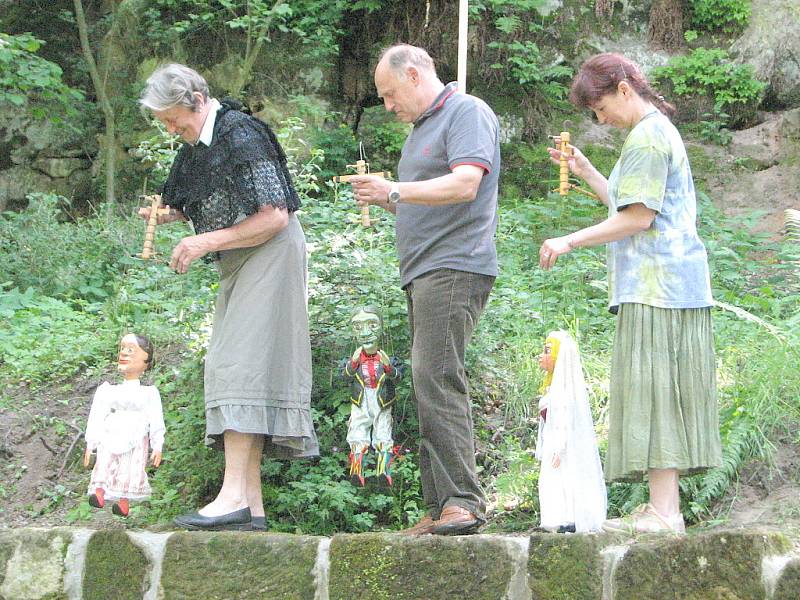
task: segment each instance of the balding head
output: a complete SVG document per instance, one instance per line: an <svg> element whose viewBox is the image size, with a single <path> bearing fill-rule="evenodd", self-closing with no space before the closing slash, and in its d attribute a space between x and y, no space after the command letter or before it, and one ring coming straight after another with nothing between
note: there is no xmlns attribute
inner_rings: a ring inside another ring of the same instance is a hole
<svg viewBox="0 0 800 600"><path fill-rule="evenodd" d="M436 79L437 77L434 61L425 49L407 44L398 44L384 50L381 54L379 61L379 66L384 65L392 71L397 77L402 78L407 77L407 67L412 66L419 72Z"/></svg>
<svg viewBox="0 0 800 600"><path fill-rule="evenodd" d="M378 96L383 100L386 110L395 113L400 121L412 123L430 106L445 86L438 78L433 61L424 49L406 44L401 44L388 48L382 52L375 71L375 83Z"/></svg>

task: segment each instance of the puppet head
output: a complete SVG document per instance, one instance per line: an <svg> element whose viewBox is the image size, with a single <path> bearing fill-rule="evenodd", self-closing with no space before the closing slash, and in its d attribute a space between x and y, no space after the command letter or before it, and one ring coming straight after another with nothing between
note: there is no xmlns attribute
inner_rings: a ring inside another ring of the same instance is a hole
<svg viewBox="0 0 800 600"><path fill-rule="evenodd" d="M367 354L373 354L377 352L381 332L382 324L381 318L379 312L375 306L363 306L355 310L351 319L351 323L356 340Z"/></svg>
<svg viewBox="0 0 800 600"><path fill-rule="evenodd" d="M551 385L561 343L561 337L558 332L553 331L549 334L545 341L543 351L539 356L539 365L545 372L545 376L542 385L543 392Z"/></svg>
<svg viewBox="0 0 800 600"><path fill-rule="evenodd" d="M125 379L139 379L144 372L153 366L153 346L150 340L146 337L131 333L124 336L120 341L118 357L118 369Z"/></svg>

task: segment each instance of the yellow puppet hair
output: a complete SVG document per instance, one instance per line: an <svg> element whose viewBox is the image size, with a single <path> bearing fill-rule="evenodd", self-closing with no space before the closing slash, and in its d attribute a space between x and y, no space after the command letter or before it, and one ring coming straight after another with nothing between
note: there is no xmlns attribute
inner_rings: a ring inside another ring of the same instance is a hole
<svg viewBox="0 0 800 600"><path fill-rule="evenodd" d="M551 344L551 349L550 356L552 357L554 365L557 360L560 344L560 339L550 336L545 339L545 345ZM553 372L546 372L544 379L540 388L540 393L544 394L551 385L553 376Z"/></svg>

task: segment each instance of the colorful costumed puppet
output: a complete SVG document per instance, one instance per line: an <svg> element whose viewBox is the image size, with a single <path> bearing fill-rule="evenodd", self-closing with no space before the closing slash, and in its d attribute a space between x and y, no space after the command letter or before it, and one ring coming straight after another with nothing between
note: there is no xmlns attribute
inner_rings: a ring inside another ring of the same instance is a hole
<svg viewBox="0 0 800 600"><path fill-rule="evenodd" d="M539 403L540 420L539 424L536 457L542 463L539 478L539 496L541 516L541 528L559 533L598 531L606 517L607 499L606 490L580 357L576 344L567 331L550 332L546 340L543 353L539 356L539 364L546 373L542 388L543 395Z"/></svg>
<svg viewBox="0 0 800 600"><path fill-rule="evenodd" d="M355 311L351 319L354 334L359 345L350 359L346 359L343 369L344 376L352 380L350 392L351 406L347 440L350 447L349 464L349 480L356 486L364 487L363 460L371 445L376 451L375 475L380 483L392 486L391 467L394 457L394 449L392 435L392 407L395 397L395 383L402 375L402 369L398 359L389 356L378 347L382 324L380 314L374 307L366 306Z"/></svg>
<svg viewBox="0 0 800 600"><path fill-rule="evenodd" d="M118 369L124 378L121 384L102 383L95 392L87 424L85 436L87 446L84 457L84 466L88 468L93 451L98 453L88 489L89 502L93 507L102 508L107 500L113 500L112 513L128 517L129 502L149 498L151 491L146 472L149 450L153 449L150 458L154 467L160 466L165 431L160 394L155 386L140 385L140 377L153 364L153 348L151 342L143 336L128 334L121 338L118 357Z"/></svg>

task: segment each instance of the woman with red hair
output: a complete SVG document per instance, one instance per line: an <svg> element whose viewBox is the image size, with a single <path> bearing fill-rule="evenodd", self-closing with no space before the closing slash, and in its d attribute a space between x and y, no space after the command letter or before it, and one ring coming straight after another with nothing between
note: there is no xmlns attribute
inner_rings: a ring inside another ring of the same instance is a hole
<svg viewBox="0 0 800 600"><path fill-rule="evenodd" d="M641 481L646 475L651 500L624 517L605 521L602 529L629 533L660 532L684 533L685 527L679 504L679 475L699 472L721 464L711 306L712 301L706 250L696 231L696 198L688 158L680 135L669 119L676 110L652 89L638 65L620 54L603 53L586 60L573 82L570 97L572 104L593 110L599 122L629 131L616 164L607 180L574 145L567 159L571 171L586 182L608 208L607 220L567 235L543 241L539 255L541 268L552 268L560 256L576 248L606 244L610 310L617 318L610 377L609 438L604 472L607 481ZM559 162L561 151L550 148L551 161Z"/></svg>

